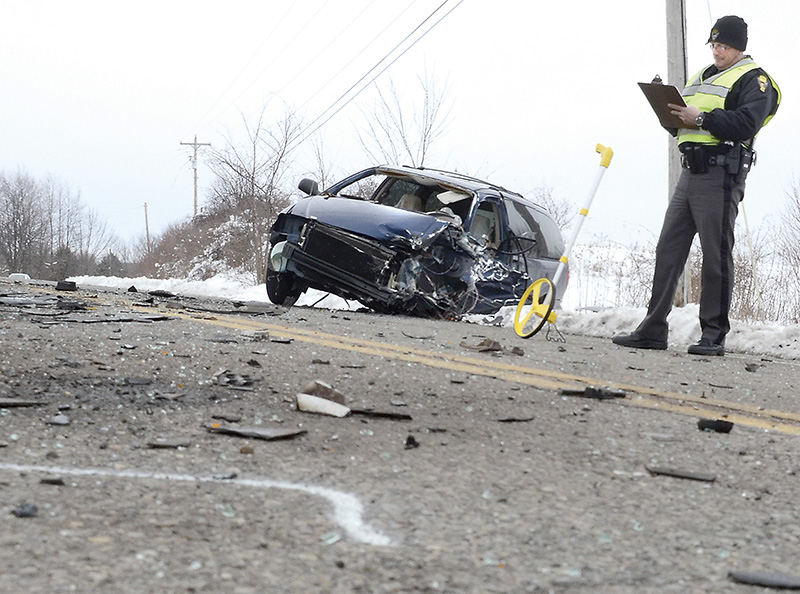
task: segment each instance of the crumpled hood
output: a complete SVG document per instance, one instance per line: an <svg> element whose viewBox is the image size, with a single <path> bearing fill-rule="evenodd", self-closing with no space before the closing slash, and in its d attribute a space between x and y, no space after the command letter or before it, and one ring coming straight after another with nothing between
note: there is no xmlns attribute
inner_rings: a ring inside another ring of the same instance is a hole
<svg viewBox="0 0 800 594"><path fill-rule="evenodd" d="M306 218L314 218L323 223L383 242L392 242L400 238L407 240L419 245L427 243L450 224L445 221L439 220L431 215L408 211L356 199L333 197L311 196L300 200L288 209L288 213Z"/></svg>

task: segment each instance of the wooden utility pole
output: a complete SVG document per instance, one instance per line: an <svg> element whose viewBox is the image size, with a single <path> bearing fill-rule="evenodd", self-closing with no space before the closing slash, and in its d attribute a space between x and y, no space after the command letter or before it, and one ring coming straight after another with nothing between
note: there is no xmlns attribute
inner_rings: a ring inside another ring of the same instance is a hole
<svg viewBox="0 0 800 594"><path fill-rule="evenodd" d="M198 188L197 165L197 160L198 148L201 146L211 146L211 143L197 143L197 137L195 134L193 142L180 142L181 145L192 146L193 150L192 164L194 176L194 205L193 216L197 217L198 207Z"/></svg>
<svg viewBox="0 0 800 594"><path fill-rule="evenodd" d="M148 206L146 202L144 204L145 223L146 239L146 248L148 255L151 251L150 236L149 230L148 211Z"/></svg>
<svg viewBox="0 0 800 594"><path fill-rule="evenodd" d="M667 42L668 60L667 83L675 86L679 89L685 88L687 76L685 0L666 0ZM668 201L670 200L677 184L681 171L680 154L674 139L669 136L668 143ZM689 273L688 261L680 280L674 301L675 305L682 306L688 302Z"/></svg>

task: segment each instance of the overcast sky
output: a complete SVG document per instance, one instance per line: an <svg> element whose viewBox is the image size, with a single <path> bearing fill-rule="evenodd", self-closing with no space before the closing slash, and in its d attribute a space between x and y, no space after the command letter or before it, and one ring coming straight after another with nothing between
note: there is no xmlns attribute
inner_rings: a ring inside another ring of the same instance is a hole
<svg viewBox="0 0 800 594"><path fill-rule="evenodd" d="M39 178L51 175L75 192L125 241L144 235L144 203L148 202L151 233L192 214L191 149L179 144L194 138L218 147L243 137L243 118L253 121L262 110L275 121L291 109L306 123L315 119L443 1L322 0L242 2L178 1L162 2L0 0L0 172L10 175L20 170ZM448 124L426 165L479 175L526 194L543 185L580 207L600 162L593 149L599 141L616 151L584 228L585 239L602 235L623 241L656 239L667 203L666 137L636 84L658 73L666 79L666 12L664 0L575 0L567 2L465 0L376 81L385 87L391 79L409 104L419 96L417 77L426 72L440 80L449 108ZM796 105L799 72L792 60L800 11L798 0L687 0L688 58L690 74L712 61L706 42L711 24L720 16L737 13L751 25L748 52L778 81L785 96L779 114L758 138L759 163L749 178L745 206L751 228L768 218L775 225L798 173L793 139L799 129ZM375 98L366 90L318 132L330 165L341 177L370 165L355 136ZM300 146L293 156L296 176L314 168L310 151ZM211 179L201 155L199 169L201 196ZM449 0L429 24L459 3Z"/></svg>

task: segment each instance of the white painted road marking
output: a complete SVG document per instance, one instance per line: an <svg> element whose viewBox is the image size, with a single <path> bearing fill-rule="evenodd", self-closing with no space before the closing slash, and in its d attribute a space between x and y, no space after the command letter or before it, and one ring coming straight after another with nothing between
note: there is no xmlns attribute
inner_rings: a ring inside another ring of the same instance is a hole
<svg viewBox="0 0 800 594"><path fill-rule="evenodd" d="M325 487L311 486L259 478L249 479L223 479L211 477L138 470L118 470L95 468L77 468L6 463L0 463L0 470L7 470L23 472L38 472L76 476L98 476L125 479L146 479L200 483L214 483L266 489L275 488L298 491L321 497L329 501L333 509L333 520L354 540L367 544L381 546L388 546L392 544L389 538L371 527L363 519L363 507L357 497L351 494Z"/></svg>

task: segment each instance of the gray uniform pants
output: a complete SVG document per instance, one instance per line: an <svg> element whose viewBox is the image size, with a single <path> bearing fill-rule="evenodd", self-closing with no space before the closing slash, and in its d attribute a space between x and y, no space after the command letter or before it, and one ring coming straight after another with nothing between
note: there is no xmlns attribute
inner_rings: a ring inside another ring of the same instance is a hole
<svg viewBox="0 0 800 594"><path fill-rule="evenodd" d="M646 316L635 331L642 336L656 340L666 340L668 333L667 316L670 312L678 280L684 268L695 233L699 234L703 256L701 276L700 321L702 337L714 344L724 345L726 335L730 328L728 316L734 280L733 253L735 220L738 214L738 206L744 195L745 182L736 183L723 166L711 166L705 174L693 174L687 168L683 170L667 210L656 250L656 260L651 299Z"/></svg>

